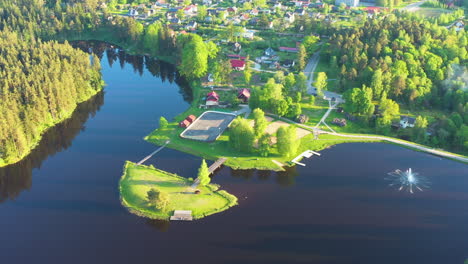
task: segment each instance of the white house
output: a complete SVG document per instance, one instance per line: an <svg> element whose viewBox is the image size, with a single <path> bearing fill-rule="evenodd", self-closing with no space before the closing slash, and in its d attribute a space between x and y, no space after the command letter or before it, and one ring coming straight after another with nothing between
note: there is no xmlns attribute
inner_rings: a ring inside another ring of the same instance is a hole
<svg viewBox="0 0 468 264"><path fill-rule="evenodd" d="M400 127L404 128L411 127L411 128L415 126L415 118L407 116L400 116Z"/></svg>
<svg viewBox="0 0 468 264"><path fill-rule="evenodd" d="M291 24L294 23L295 19L295 17L294 13L288 12L286 13L284 18L286 22L291 23Z"/></svg>
<svg viewBox="0 0 468 264"><path fill-rule="evenodd" d="M129 16L133 16L134 17L139 15L137 14L139 14L137 10L132 8L133 9L130 9L128 14Z"/></svg>

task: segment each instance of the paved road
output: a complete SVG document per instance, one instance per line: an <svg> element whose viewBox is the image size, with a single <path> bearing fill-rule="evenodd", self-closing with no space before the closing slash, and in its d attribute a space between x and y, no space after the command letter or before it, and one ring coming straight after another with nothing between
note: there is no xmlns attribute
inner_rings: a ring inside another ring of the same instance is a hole
<svg viewBox="0 0 468 264"><path fill-rule="evenodd" d="M307 86L307 93L310 94L316 94L317 92L315 87L313 87L314 77L314 73L317 66L319 62L320 56L320 52L316 52L310 59L303 72L308 77ZM342 95L334 92L328 91L323 91L324 97L324 99L329 100L333 98L335 98L337 102L342 103L345 101L342 99Z"/></svg>
<svg viewBox="0 0 468 264"><path fill-rule="evenodd" d="M468 163L468 157L462 156L457 155L452 153L439 150L424 146L418 144L384 136L364 135L342 134L334 132L330 132L313 127L298 123L289 119L282 117L279 118L289 123L293 123L301 127L312 130L317 134L329 134L341 137L352 138L372 139L384 141L394 143L400 145L405 146L438 156L453 159L461 162Z"/></svg>
<svg viewBox="0 0 468 264"><path fill-rule="evenodd" d="M401 8L401 10L407 11L409 12L413 12L417 11L424 2L426 2L426 0L425 0L423 1L422 1L410 4L406 6Z"/></svg>
<svg viewBox="0 0 468 264"><path fill-rule="evenodd" d="M356 135L352 135L336 133L329 132L325 131L321 131L321 133L331 134L334 135L342 137L354 138L358 138L373 139L385 141L405 146L425 152L435 155L443 157L445 157L457 160L466 163L468 163L468 157L460 156L428 147L409 142L393 138L386 137L382 136L376 136Z"/></svg>

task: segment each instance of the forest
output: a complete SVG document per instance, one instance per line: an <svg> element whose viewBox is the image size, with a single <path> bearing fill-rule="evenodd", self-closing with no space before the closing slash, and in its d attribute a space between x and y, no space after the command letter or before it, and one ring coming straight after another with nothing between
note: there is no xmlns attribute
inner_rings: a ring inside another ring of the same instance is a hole
<svg viewBox="0 0 468 264"><path fill-rule="evenodd" d="M14 163L29 153L38 142L46 129L67 118L72 114L78 103L86 101L102 89L103 84L101 78L99 58L94 57L90 58L88 54L73 48L67 43L61 44L55 41L43 41L38 37L54 27L49 25L41 27L41 23L35 26L33 20L24 20L22 15L15 17L15 13L29 12L29 19L38 19L42 16L46 16L47 9L26 8L26 3L33 3L38 1L21 1L24 5L17 6L6 2L1 2L0 40L0 165Z"/></svg>
<svg viewBox="0 0 468 264"><path fill-rule="evenodd" d="M338 72L339 84L338 90L345 93L347 110L354 114L371 117L374 113L374 109L371 105L373 100L380 103L380 115L384 115L377 124L383 126L390 125L391 118L385 119L385 110L393 108L390 112L398 115L398 105L393 104L397 102L401 107L411 110L424 110L439 111L451 117L441 117L435 133L433 145L460 147L468 140L466 133L468 121L468 95L467 78L468 74L466 66L468 37L464 31L448 30L436 24L402 15L398 16L388 16L382 20L368 20L363 27L338 32L331 37L330 46L326 55L330 58L329 65L331 71ZM423 138L419 141L426 143Z"/></svg>

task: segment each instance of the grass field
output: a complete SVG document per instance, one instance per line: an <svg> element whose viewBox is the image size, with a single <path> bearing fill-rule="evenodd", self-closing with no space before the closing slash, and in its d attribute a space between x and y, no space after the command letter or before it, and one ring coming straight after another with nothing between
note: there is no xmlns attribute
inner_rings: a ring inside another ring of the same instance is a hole
<svg viewBox="0 0 468 264"><path fill-rule="evenodd" d="M183 177L150 167L127 162L124 167L124 173L119 183L119 188L121 196L122 204L132 212L138 215L154 219L169 219L174 210L191 210L194 219L198 219L213 214L221 212L237 204L237 198L225 191L218 191L218 186L213 184L196 187L202 192L199 194L194 194L194 190L190 187L193 182ZM158 210L153 206L149 205L146 199L147 193L152 188L156 188L169 194L170 201L168 206L165 211Z"/></svg>

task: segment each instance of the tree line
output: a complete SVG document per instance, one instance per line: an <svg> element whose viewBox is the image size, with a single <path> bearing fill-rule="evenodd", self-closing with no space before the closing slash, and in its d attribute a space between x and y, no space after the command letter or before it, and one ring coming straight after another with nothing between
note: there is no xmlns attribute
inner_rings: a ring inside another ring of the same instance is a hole
<svg viewBox="0 0 468 264"><path fill-rule="evenodd" d="M6 30L1 30L0 36L0 162L10 163L16 161L25 156L38 141L46 128L68 117L74 110L78 103L85 101L102 89L102 84L99 58L93 57L91 61L88 54L73 48L68 43L60 44L54 41L43 42L39 39L25 40L22 35Z"/></svg>
<svg viewBox="0 0 468 264"><path fill-rule="evenodd" d="M343 92L346 100L345 111L366 117L374 116L375 110L372 102L378 101L379 111L377 122L377 127L389 127L392 119L397 117L399 113L399 107L403 106L411 110L434 109L453 115L460 116L462 121L459 125L452 126L451 118L442 117L432 138L433 145L459 147L468 142L468 135L458 135L458 131L468 124L468 92L465 77L468 73L466 66L468 37L464 31L457 32L427 21L421 21L414 17L401 14L387 16L383 19L373 19L366 21L362 27L340 31L331 37L329 49L325 56L329 57L330 72L337 72L339 80L338 89Z"/></svg>

